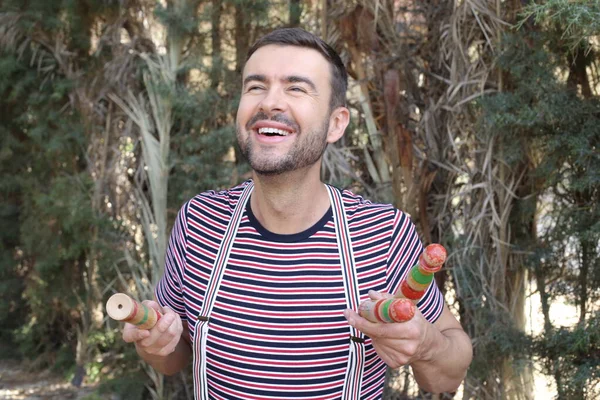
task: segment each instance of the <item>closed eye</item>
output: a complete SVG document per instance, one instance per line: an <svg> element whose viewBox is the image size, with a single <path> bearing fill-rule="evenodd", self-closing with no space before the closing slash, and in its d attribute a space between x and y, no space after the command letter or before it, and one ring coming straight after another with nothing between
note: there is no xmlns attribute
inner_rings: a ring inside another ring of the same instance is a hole
<svg viewBox="0 0 600 400"><path fill-rule="evenodd" d="M250 86L245 90L248 92L252 91L261 90L263 89L263 87L258 85L252 85L254 86Z"/></svg>
<svg viewBox="0 0 600 400"><path fill-rule="evenodd" d="M308 92L303 88L294 86L295 87L290 87L289 90L291 91L304 93Z"/></svg>

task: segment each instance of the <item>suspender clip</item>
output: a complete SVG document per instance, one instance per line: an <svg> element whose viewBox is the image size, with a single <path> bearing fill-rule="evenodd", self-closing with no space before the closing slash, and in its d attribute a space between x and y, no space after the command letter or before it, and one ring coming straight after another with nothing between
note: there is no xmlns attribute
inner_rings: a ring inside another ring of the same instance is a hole
<svg viewBox="0 0 600 400"><path fill-rule="evenodd" d="M357 343L364 343L365 341L365 339L363 338L351 335L350 338L353 341Z"/></svg>

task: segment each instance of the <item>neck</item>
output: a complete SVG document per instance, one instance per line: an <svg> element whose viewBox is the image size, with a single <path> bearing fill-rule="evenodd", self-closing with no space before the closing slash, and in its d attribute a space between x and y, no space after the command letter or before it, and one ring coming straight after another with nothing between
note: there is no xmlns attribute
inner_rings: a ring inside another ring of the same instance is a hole
<svg viewBox="0 0 600 400"><path fill-rule="evenodd" d="M295 171L275 176L267 176L254 173L253 177L255 185L250 204L254 214L263 227L274 233L281 234L293 234L301 232L311 227L326 213L330 205L327 189L321 181L317 171Z"/></svg>

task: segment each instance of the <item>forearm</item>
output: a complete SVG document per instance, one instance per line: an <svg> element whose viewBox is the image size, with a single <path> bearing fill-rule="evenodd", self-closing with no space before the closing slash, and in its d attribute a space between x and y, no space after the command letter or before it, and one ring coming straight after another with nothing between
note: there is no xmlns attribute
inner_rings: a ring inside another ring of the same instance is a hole
<svg viewBox="0 0 600 400"><path fill-rule="evenodd" d="M139 356L157 371L166 375L172 375L184 369L189 363L192 357L192 351L190 345L182 338L178 343L173 352L166 356L153 355L146 352L136 343L136 350Z"/></svg>
<svg viewBox="0 0 600 400"><path fill-rule="evenodd" d="M472 359L472 347L470 339L462 329L458 328L454 328L441 331L432 326L430 330L431 337L429 341L431 344L428 349L420 360L411 363L415 378L420 387L429 392L436 393L455 391L460 385L465 376Z"/></svg>

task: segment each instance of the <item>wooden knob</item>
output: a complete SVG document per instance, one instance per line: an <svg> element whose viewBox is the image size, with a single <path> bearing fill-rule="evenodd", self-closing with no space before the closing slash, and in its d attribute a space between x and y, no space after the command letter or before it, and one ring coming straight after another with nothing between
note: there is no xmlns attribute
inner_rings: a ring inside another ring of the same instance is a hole
<svg viewBox="0 0 600 400"><path fill-rule="evenodd" d="M368 300L364 301L360 304L359 311L359 315L372 322L382 322L386 323L399 322L404 322L408 321L414 317L416 306L409 299L390 298L373 301L374 300Z"/></svg>
<svg viewBox="0 0 600 400"><path fill-rule="evenodd" d="M138 302L129 296L123 293L118 293L111 296L107 302L106 309L109 316L115 320L130 323L135 325L140 329L151 329L161 317L161 314L155 310L143 304Z"/></svg>

